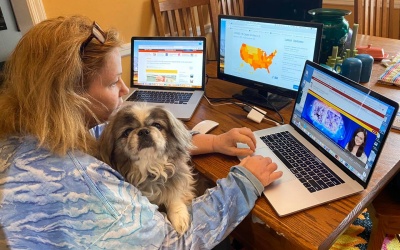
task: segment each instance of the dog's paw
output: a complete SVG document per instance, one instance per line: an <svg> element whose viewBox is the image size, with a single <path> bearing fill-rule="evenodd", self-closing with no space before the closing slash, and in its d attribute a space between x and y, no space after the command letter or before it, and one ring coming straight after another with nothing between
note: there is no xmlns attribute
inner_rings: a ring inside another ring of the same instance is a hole
<svg viewBox="0 0 400 250"><path fill-rule="evenodd" d="M185 233L189 227L190 225L190 215L188 211L187 206L183 203L174 203L168 208L167 209L167 214L170 221L173 226L177 232L181 235Z"/></svg>

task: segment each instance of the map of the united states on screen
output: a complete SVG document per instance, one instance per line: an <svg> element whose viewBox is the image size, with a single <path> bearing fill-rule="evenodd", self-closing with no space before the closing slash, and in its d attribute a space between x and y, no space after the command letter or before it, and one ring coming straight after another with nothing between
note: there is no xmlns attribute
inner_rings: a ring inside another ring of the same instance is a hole
<svg viewBox="0 0 400 250"><path fill-rule="evenodd" d="M255 70L259 68L263 68L267 70L270 74L269 67L272 63L272 61L277 52L276 50L268 55L265 51L259 48L252 46L243 43L240 49L240 55L243 61L249 64Z"/></svg>

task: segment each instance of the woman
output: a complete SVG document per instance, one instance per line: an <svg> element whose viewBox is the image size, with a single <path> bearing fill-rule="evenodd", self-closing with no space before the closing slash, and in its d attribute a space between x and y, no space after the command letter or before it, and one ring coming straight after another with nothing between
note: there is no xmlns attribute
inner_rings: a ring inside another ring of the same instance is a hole
<svg viewBox="0 0 400 250"><path fill-rule="evenodd" d="M21 40L5 66L4 84L0 93L0 208L0 245L10 248L42 249L63 248L88 249L190 249L211 248L223 240L250 211L265 187L282 175L270 158L256 156L244 158L238 166L233 166L227 177L218 181L217 186L192 202L192 225L184 235L179 236L165 217L135 187L124 181L120 174L104 163L92 157L96 138L101 132L101 125L122 103L122 96L129 92L121 77L122 70L119 49L121 43L115 30L104 32L96 25L84 17L77 16L68 18L62 17L45 21L32 28ZM193 142L198 148L192 154L216 152L232 155L248 155L254 152L255 139L251 131L245 128L237 128L220 135L193 135ZM235 144L240 141L248 144L251 149L237 149Z"/></svg>
<svg viewBox="0 0 400 250"><path fill-rule="evenodd" d="M360 127L353 133L353 134L352 138L346 146L346 150L347 149L354 155L359 158L362 162L366 163L367 159L367 157L364 151L364 150L366 143L367 136L367 132L364 128Z"/></svg>

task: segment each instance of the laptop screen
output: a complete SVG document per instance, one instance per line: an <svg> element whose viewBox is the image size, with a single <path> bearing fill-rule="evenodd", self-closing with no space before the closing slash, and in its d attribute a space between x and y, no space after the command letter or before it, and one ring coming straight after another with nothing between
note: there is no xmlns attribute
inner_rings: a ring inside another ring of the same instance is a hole
<svg viewBox="0 0 400 250"><path fill-rule="evenodd" d="M305 65L299 90L291 120L291 124L300 131L329 156L342 165L343 169L357 177L359 182L363 184L368 183L369 179L390 128L391 123L398 108L396 103L352 81L311 62L307 61Z"/></svg>
<svg viewBox="0 0 400 250"><path fill-rule="evenodd" d="M131 87L161 87L171 89L181 88L194 89L202 89L205 73L205 38L183 38L161 37L146 37L138 38L133 37L131 47L132 60Z"/></svg>

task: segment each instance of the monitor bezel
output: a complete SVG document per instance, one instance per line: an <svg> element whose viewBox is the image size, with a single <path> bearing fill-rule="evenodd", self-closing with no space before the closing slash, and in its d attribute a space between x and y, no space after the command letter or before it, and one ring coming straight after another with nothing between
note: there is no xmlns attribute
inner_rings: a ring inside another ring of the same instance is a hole
<svg viewBox="0 0 400 250"><path fill-rule="evenodd" d="M221 31L218 37L218 44L219 52L217 56L217 75L218 79L228 81L249 88L258 90L262 92L266 92L286 97L293 99L296 98L297 90L283 88L276 85L266 83L247 79L227 74L225 72L221 72L220 68L221 66ZM221 30L221 19L239 20L257 22L272 23L281 24L302 26L307 27L312 27L317 28L316 36L321 38L321 39L316 39L315 50L313 62L318 62L320 53L322 36L322 32L323 24L321 23L310 22L290 20L267 18L256 17L242 16L220 15L218 17L218 29Z"/></svg>

